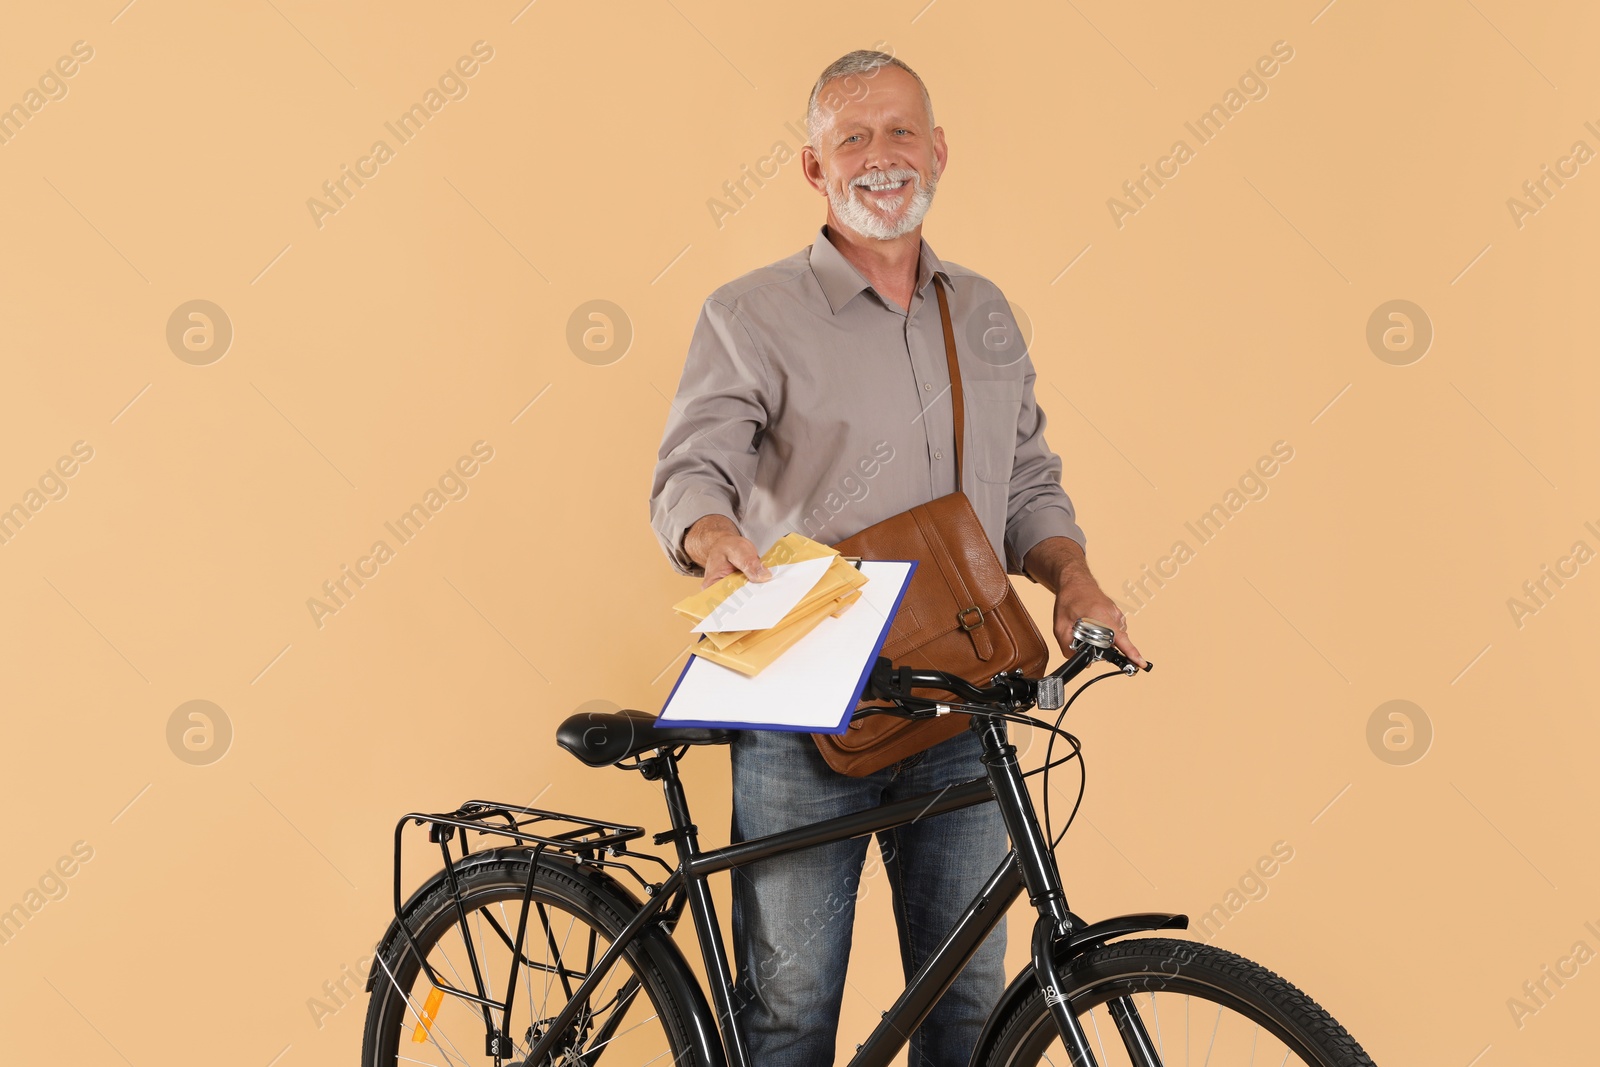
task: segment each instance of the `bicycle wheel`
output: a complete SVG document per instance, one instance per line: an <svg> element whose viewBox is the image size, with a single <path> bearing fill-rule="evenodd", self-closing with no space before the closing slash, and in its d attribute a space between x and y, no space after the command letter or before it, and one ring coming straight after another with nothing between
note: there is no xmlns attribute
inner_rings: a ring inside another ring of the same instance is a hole
<svg viewBox="0 0 1600 1067"><path fill-rule="evenodd" d="M1310 1067L1373 1067L1371 1060L1354 1039L1315 1001L1278 975L1235 954L1198 943L1160 938L1143 938L1114 943L1075 958L1061 976L1072 1005L1101 1067L1176 1067L1193 1063L1228 1067L1302 1065ZM975 1061L988 1067L1029 1067L1039 1063L1059 1065L1070 1063L1041 990L1034 990L998 1026L987 1054ZM1124 1040L1141 1025L1158 1058L1153 1065L1135 1053L1138 1039Z"/></svg>
<svg viewBox="0 0 1600 1067"><path fill-rule="evenodd" d="M593 965L627 923L614 895L599 888L568 861L546 856L538 864L524 931L511 1019L503 1031L515 1050L505 1061L521 1064ZM425 957L443 982L476 993L471 960L475 956L488 998L504 1003L529 869L529 853L500 853L460 864L456 876L467 921L464 929L453 896L442 879L406 910L410 929ZM434 988L407 941L401 935L378 958L363 1043L364 1067L396 1067L401 1063L453 1067L484 1062L487 1032L482 1005ZM564 1034L546 1065L604 1062L615 1065L693 1063L681 1011L649 950L641 944L625 951ZM489 1009L495 1025L502 1025L502 1011Z"/></svg>

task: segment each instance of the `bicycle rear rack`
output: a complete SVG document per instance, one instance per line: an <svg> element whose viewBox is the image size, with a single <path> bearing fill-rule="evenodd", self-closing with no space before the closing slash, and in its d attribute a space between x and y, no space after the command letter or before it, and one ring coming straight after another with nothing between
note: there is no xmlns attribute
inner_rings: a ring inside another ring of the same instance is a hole
<svg viewBox="0 0 1600 1067"><path fill-rule="evenodd" d="M642 827L594 820L547 810L482 800L470 800L451 812L433 814L409 813L401 818L400 827L410 819L418 825L429 822L435 829L430 832L430 840L437 840L438 827L450 827L513 838L522 844L533 844L576 853L589 853L618 846L643 836L645 832ZM463 834L463 857L467 853ZM397 856L399 835L397 826ZM503 820L503 825L492 820Z"/></svg>
<svg viewBox="0 0 1600 1067"><path fill-rule="evenodd" d="M396 824L393 894L396 922L435 990L479 1004L487 1031L485 1055L500 1057L515 1055L515 1046L502 1028L510 1022L519 966L562 972L559 960L554 968L528 959L521 950L540 859L546 849L573 855L579 862L600 863L603 855L629 855L626 844L646 834L640 826L599 821L538 808L481 800L469 800L453 811L440 813L406 813ZM473 833L510 839L533 850L514 940L486 908L476 909L512 953L504 1002L488 996L480 964L471 936L456 870L469 859L468 835ZM408 824L428 825L429 841L439 844L444 862L444 874L461 927L476 993L461 989L444 980L429 963L405 919L401 885L404 830ZM408 1002L419 1026L430 1033L438 1000L432 993L423 1007ZM461 857L453 859L449 842L459 836ZM490 1009L502 1011L502 1027L496 1026ZM540 904L540 921L548 923Z"/></svg>

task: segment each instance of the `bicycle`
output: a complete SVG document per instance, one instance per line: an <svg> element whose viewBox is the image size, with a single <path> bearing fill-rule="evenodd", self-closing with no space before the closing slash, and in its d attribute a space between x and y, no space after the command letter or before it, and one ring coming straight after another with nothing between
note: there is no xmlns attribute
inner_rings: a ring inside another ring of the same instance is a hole
<svg viewBox="0 0 1600 1067"><path fill-rule="evenodd" d="M370 1000L362 1050L365 1067L415 1062L452 1067L479 1047L496 1065L693 1064L699 1067L751 1067L735 1018L735 992L707 877L763 858L892 828L978 803L997 802L1013 848L851 1059L848 1067L887 1066L1016 898L1025 891L1037 914L1031 941L1032 963L1012 980L981 1031L972 1067L1021 1067L1038 1063L1156 1067L1178 1062L1180 1017L1183 1062L1262 1064L1297 1062L1318 1067L1373 1067L1360 1045L1315 1001L1272 971L1223 949L1158 934L1188 927L1186 915L1146 912L1087 922L1070 911L1053 853L1062 834L1050 838L1048 786L1042 827L1024 779L1081 756L1078 740L1060 726L1072 704L1090 684L1139 671L1113 644L1110 629L1079 619L1065 664L1039 679L1003 672L981 687L941 671L898 667L879 657L864 695L888 704L856 711L922 717L963 711L982 740L985 776L936 793L718 848L701 849L678 770L691 747L727 744L732 731L658 725L648 713L627 711L572 716L557 731L557 743L589 766L629 768L662 785L671 826L652 840L676 846L677 865L628 847L647 832L640 827L501 803L473 800L448 813L407 813L395 829L394 921L384 935L367 980ZM402 903L400 870L404 831L425 824L445 866ZM1006 731L1008 721L1042 725L1053 734L1043 767L1024 773ZM710 1001L671 935L686 907L692 918L710 988ZM1095 663L1114 668L1090 678L1066 698L1065 685ZM469 853L468 834L509 841ZM1059 711L1053 727L1024 712ZM1058 736L1070 749L1052 762Z"/></svg>

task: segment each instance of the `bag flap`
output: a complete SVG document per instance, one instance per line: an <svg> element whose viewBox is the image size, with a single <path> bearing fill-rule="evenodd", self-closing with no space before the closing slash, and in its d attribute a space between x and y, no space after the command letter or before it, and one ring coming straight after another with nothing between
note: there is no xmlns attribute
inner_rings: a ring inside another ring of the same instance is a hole
<svg viewBox="0 0 1600 1067"><path fill-rule="evenodd" d="M826 735L830 744L840 751L854 753L875 747L902 733L908 728L918 725L918 721L885 715L874 715L852 723L845 733Z"/></svg>
<svg viewBox="0 0 1600 1067"><path fill-rule="evenodd" d="M834 545L842 554L877 560L914 559L919 561L881 653L893 658L961 628L959 612L974 605L989 615L1011 591L1011 584L966 494L958 491L881 521Z"/></svg>

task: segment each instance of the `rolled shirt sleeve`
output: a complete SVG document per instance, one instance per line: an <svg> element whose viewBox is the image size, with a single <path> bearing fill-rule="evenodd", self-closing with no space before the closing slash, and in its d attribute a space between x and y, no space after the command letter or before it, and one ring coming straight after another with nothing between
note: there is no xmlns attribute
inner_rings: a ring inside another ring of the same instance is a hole
<svg viewBox="0 0 1600 1067"><path fill-rule="evenodd" d="M1075 508L1061 484L1062 461L1046 442L1043 433L1047 420L1035 397L1035 374L1030 357L1024 355L1025 376L1018 419L1016 452L1010 481L1005 540L1007 572L1035 580L1023 570L1022 564L1028 552L1040 542L1055 535L1067 537L1086 547L1086 536L1075 520Z"/></svg>
<svg viewBox="0 0 1600 1067"><path fill-rule="evenodd" d="M678 574L702 578L705 570L683 551L683 538L694 522L708 514L723 514L737 523L741 519L755 481L759 437L768 425L772 408L769 370L748 329L733 308L713 298L706 301L694 330L677 391L671 404L653 476L650 503L651 523L665 552Z"/></svg>

